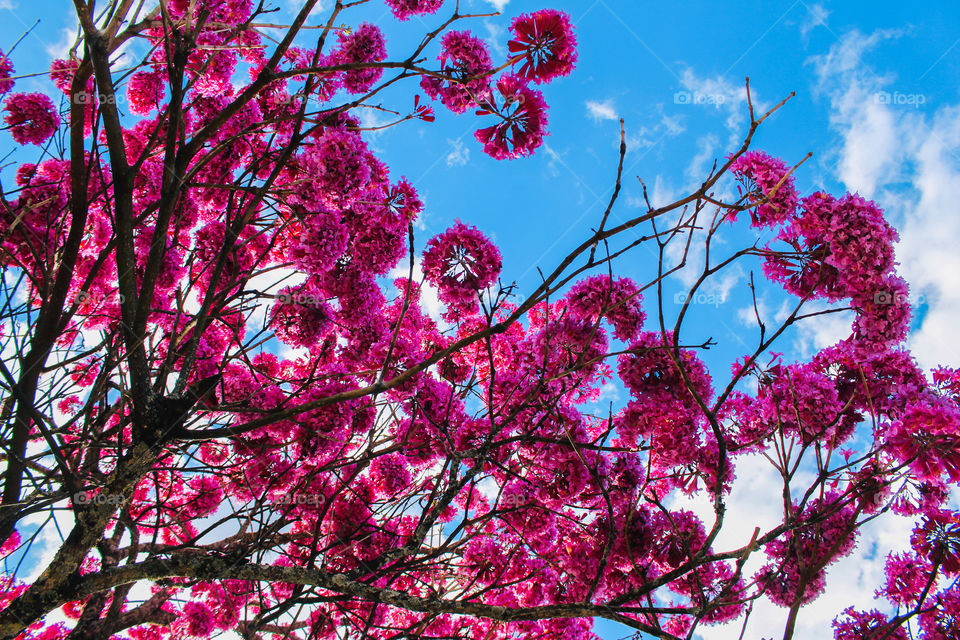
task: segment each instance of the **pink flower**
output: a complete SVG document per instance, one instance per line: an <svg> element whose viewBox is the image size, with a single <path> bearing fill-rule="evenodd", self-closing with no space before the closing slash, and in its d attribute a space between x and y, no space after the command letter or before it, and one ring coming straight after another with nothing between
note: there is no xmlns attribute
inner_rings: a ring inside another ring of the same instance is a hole
<svg viewBox="0 0 960 640"><path fill-rule="evenodd" d="M0 49L0 95L7 93L13 88L14 82L11 78L14 72L14 68L12 62L7 55L5 55Z"/></svg>
<svg viewBox="0 0 960 640"><path fill-rule="evenodd" d="M493 95L489 101L482 104L483 109L480 114L492 113L503 120L498 124L477 130L475 134L476 139L483 144L483 151L495 159L510 159L530 155L541 145L546 132L547 118L546 105L540 92L530 89L516 76L504 76L497 82L497 89L504 99L503 107L497 109Z"/></svg>
<svg viewBox="0 0 960 640"><path fill-rule="evenodd" d="M286 255L297 268L309 274L318 275L330 269L344 253L349 241L349 230L341 222L338 215L325 211L308 214L302 225L302 230L298 237L293 239Z"/></svg>
<svg viewBox="0 0 960 640"><path fill-rule="evenodd" d="M627 278L618 278L613 280L608 276L602 275L588 278L576 283L567 294L568 310L574 317L591 322L596 322L604 316L614 327L616 337L621 340L632 340L641 329L645 316L641 306L642 297L635 283Z"/></svg>
<svg viewBox="0 0 960 640"><path fill-rule="evenodd" d="M183 606L183 620L185 624L186 631L189 636L200 638L208 638L212 632L216 629L216 621L214 616L210 609L204 604L197 602L190 602Z"/></svg>
<svg viewBox="0 0 960 640"><path fill-rule="evenodd" d="M569 75L577 59L576 40L567 13L550 9L543 9L530 14L521 15L514 19L510 29L516 37L507 43L511 55L523 55L523 64L517 74L522 77L538 83L549 81L556 77Z"/></svg>
<svg viewBox="0 0 960 640"><path fill-rule="evenodd" d="M338 34L339 44L338 50L334 52L334 57L337 64L360 64L383 61L386 57L385 41L379 28L372 24L364 23L350 34L342 31ZM352 93L364 93L382 76L383 68L360 68L352 70L345 71L343 75L343 85L346 90Z"/></svg>
<svg viewBox="0 0 960 640"><path fill-rule="evenodd" d="M426 280L438 288L440 299L451 307L451 312L475 307L479 290L495 283L501 268L501 258L499 250L477 228L458 222L443 234L431 238L424 253L422 267Z"/></svg>
<svg viewBox="0 0 960 640"><path fill-rule="evenodd" d="M50 76L57 88L67 95L70 92L71 84L78 67L76 62L62 59L58 59L53 61L50 68Z"/></svg>
<svg viewBox="0 0 960 640"><path fill-rule="evenodd" d="M297 160L297 165L302 173L302 179L290 199L291 203L300 205L310 211L315 211L327 204L337 207L348 205L371 179L371 167L366 146L359 134L344 128L332 127L325 130L316 140L315 144L306 147Z"/></svg>
<svg viewBox="0 0 960 640"><path fill-rule="evenodd" d="M18 531L14 531L7 540L0 545L0 558L8 556L20 546L21 542L21 537Z"/></svg>
<svg viewBox="0 0 960 640"><path fill-rule="evenodd" d="M41 93L17 93L8 97L4 104L7 114L4 118L14 140L20 144L31 144L41 145L55 133L60 123L60 119L50 98Z"/></svg>
<svg viewBox="0 0 960 640"><path fill-rule="evenodd" d="M442 38L442 51L438 58L441 63L441 72L450 79L424 75L420 85L431 98L438 99L449 109L455 113L462 113L477 104L489 92L489 76L493 70L492 64L485 42L465 31L451 31Z"/></svg>
<svg viewBox="0 0 960 640"><path fill-rule="evenodd" d="M132 113L139 115L146 115L158 108L165 95L165 83L161 74L157 72L148 72L142 71L134 74L130 79L127 86L127 96L130 102L130 109Z"/></svg>
<svg viewBox="0 0 960 640"><path fill-rule="evenodd" d="M930 577L930 572L932 568L928 563L912 554L889 554L885 566L885 571L887 578L885 587L878 591L878 595L884 595L894 604L906 606L913 606L924 589Z"/></svg>
<svg viewBox="0 0 960 640"><path fill-rule="evenodd" d="M750 151L738 157L730 169L733 174L738 177L748 190L748 203L769 197L770 201L751 210L752 226L757 227L772 226L783 223L795 214L798 204L798 196L794 184L794 179L792 175L783 180L790 168L783 161L759 151Z"/></svg>
<svg viewBox="0 0 960 640"><path fill-rule="evenodd" d="M224 493L219 480L213 476L196 476L187 483L195 493L187 498L186 506L189 517L193 518L204 517L214 512L223 500Z"/></svg>
<svg viewBox="0 0 960 640"><path fill-rule="evenodd" d="M833 622L835 640L862 640L872 638L885 638L891 640L907 640L908 636L903 628L890 629L890 620L883 614L876 610L872 610L868 612L857 612L853 607L849 607L839 616Z"/></svg>
<svg viewBox="0 0 960 640"><path fill-rule="evenodd" d="M939 510L926 515L923 521L915 528L911 537L911 544L918 553L932 563L938 564L941 570L946 574L955 574L960 572L960 516L954 511Z"/></svg>
<svg viewBox="0 0 960 640"><path fill-rule="evenodd" d="M395 17L402 21L408 20L412 16L417 15L434 14L441 6L444 0L385 0L386 4L390 7Z"/></svg>
<svg viewBox="0 0 960 640"><path fill-rule="evenodd" d="M945 401L935 400L926 402L918 402L908 406L902 418L889 427L886 436L887 444L895 458L908 465L919 480L937 480L943 474L947 474L953 482L960 482L960 410L954 405Z"/></svg>
<svg viewBox="0 0 960 640"><path fill-rule="evenodd" d="M278 295L278 301L273 310L270 322L279 340L290 345L302 347L314 347L328 333L332 325L333 311L314 286L285 287Z"/></svg>

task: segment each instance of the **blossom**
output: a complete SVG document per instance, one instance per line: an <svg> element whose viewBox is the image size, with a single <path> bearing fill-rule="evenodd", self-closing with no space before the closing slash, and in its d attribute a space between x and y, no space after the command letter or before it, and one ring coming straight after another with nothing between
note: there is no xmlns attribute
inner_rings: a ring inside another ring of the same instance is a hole
<svg viewBox="0 0 960 640"><path fill-rule="evenodd" d="M645 314L641 307L642 296L639 289L633 281L627 278L612 279L604 274L581 280L572 287L566 296L569 311L574 317L596 323L601 317L605 317L614 327L616 337L621 340L631 340L639 331L645 318Z"/></svg>
<svg viewBox="0 0 960 640"><path fill-rule="evenodd" d="M937 480L941 474L947 474L953 482L960 482L960 409L955 405L938 399L926 402L922 401L911 404L907 407L902 418L889 427L886 434L886 443L894 457L907 464L919 480Z"/></svg>
<svg viewBox="0 0 960 640"><path fill-rule="evenodd" d="M772 560L757 574L757 580L765 586L765 593L774 603L784 607L791 607L798 596L802 603L808 603L820 595L825 587L825 567L840 557L848 554L854 547L857 533L856 512L851 504L841 502L841 495L831 492L822 497L812 501L797 515L797 526L766 545L765 552Z"/></svg>
<svg viewBox="0 0 960 640"><path fill-rule="evenodd" d="M494 70L485 42L465 31L451 31L443 36L441 53L438 57L441 63L441 72L447 79L434 76L424 76L421 81L421 86L431 98L441 100L442 104L455 113L462 113L474 106L489 92L489 76Z"/></svg>
<svg viewBox="0 0 960 640"><path fill-rule="evenodd" d="M739 156L730 168L731 172L741 180L748 189L748 202L752 203L758 200L769 198L768 202L751 209L752 227L772 226L785 222L795 214L798 204L798 196L794 184L794 179L792 175L787 176L789 168L783 161L759 151L749 151Z"/></svg>
<svg viewBox="0 0 960 640"><path fill-rule="evenodd" d="M313 143L306 147L297 160L297 165L303 178L290 198L290 203L299 204L308 210L316 210L326 204L333 206L343 206L349 204L372 178L366 145L358 133L339 127L329 127Z"/></svg>
<svg viewBox="0 0 960 640"><path fill-rule="evenodd" d="M303 347L314 347L331 330L333 311L315 287L303 286L301 287L287 287L279 292L271 317L271 324L278 338L286 344Z"/></svg>
<svg viewBox="0 0 960 640"><path fill-rule="evenodd" d="M386 57L385 41L379 28L369 23L364 23L353 32L343 31L338 32L338 49L334 52L334 57L337 64L363 64L383 61ZM382 76L383 68L368 67L349 70L343 73L343 85L346 90L352 93L362 93L368 90Z"/></svg>
<svg viewBox="0 0 960 640"><path fill-rule="evenodd" d="M889 629L890 621L887 616L876 610L865 612L856 611L853 607L848 607L833 622L835 640L862 640L866 638L886 638L890 640L909 640L906 631L902 628Z"/></svg>
<svg viewBox="0 0 960 640"><path fill-rule="evenodd" d="M414 15L434 14L441 6L444 0L385 0L386 4L390 7L395 17L404 22Z"/></svg>
<svg viewBox="0 0 960 640"><path fill-rule="evenodd" d="M165 94L165 82L160 72L150 72L142 71L133 74L128 82L127 89L127 96L130 103L130 112L139 115L146 115L158 107Z"/></svg>
<svg viewBox="0 0 960 640"><path fill-rule="evenodd" d="M926 562L912 554L895 554L891 553L888 557L885 564L886 584L877 594L885 596L896 605L910 606L914 605L930 579L931 566Z"/></svg>
<svg viewBox="0 0 960 640"><path fill-rule="evenodd" d="M465 311L476 304L478 291L492 284L499 275L502 263L499 250L477 229L457 221L455 225L442 234L434 237L429 241L423 255L422 267L426 280L438 288L440 299L451 307L451 312Z"/></svg>
<svg viewBox="0 0 960 640"><path fill-rule="evenodd" d="M833 300L854 296L871 297L882 291L886 280L892 277L894 262L893 243L899 239L897 232L883 217L883 213L876 204L855 194L848 194L839 199L818 191L800 202L801 214L777 236L807 256L798 263L774 254L767 259L763 269L769 278L783 283L788 291L799 296L813 295Z"/></svg>
<svg viewBox="0 0 960 640"><path fill-rule="evenodd" d="M925 640L954 640L960 627L960 591L955 583L930 596L930 602L937 605L925 607L919 617L919 628L924 633L921 637Z"/></svg>
<svg viewBox="0 0 960 640"><path fill-rule="evenodd" d="M16 93L7 98L4 104L7 114L4 119L10 130L12 137L20 144L31 144L41 145L55 133L60 123L60 119L50 98L41 93Z"/></svg>
<svg viewBox="0 0 960 640"><path fill-rule="evenodd" d="M511 28L515 38L508 42L508 48L511 55L522 56L523 63L518 72L519 76L540 83L549 81L556 77L569 75L577 59L576 41L568 15L564 12L550 9L543 9L530 14L524 14L514 18Z"/></svg>
<svg viewBox="0 0 960 640"><path fill-rule="evenodd" d="M475 138L482 143L484 152L496 159L511 159L529 155L541 145L546 132L547 118L546 105L540 92L530 89L518 76L502 76L496 86L504 101L503 108L497 109L494 97L482 104L484 113L491 113L502 119L501 123L475 131Z"/></svg>
<svg viewBox="0 0 960 640"><path fill-rule="evenodd" d="M65 94L69 94L73 78L78 68L78 63L70 60L57 59L51 63L50 72L50 76L57 88Z"/></svg>
<svg viewBox="0 0 960 640"><path fill-rule="evenodd" d="M188 602L183 608L183 619L185 623L185 630L189 636L200 638L208 638L216 627L216 622L213 614L209 608L204 604L197 602Z"/></svg>
<svg viewBox="0 0 960 640"><path fill-rule="evenodd" d="M0 95L7 93L14 87L14 81L11 77L15 71L13 65L8 55L4 54L2 50L0 50Z"/></svg>
<svg viewBox="0 0 960 640"><path fill-rule="evenodd" d="M224 493L219 480L214 476L197 476L189 481L188 485L193 492L187 499L186 506L189 517L193 518L204 517L214 512L223 500Z"/></svg>
<svg viewBox="0 0 960 640"><path fill-rule="evenodd" d="M21 545L21 537L18 531L14 531L0 546L0 558L8 556Z"/></svg>
<svg viewBox="0 0 960 640"><path fill-rule="evenodd" d="M921 556L938 565L945 574L955 574L960 572L960 517L956 511L938 510L931 513L926 514L922 522L916 526L911 537L911 545Z"/></svg>

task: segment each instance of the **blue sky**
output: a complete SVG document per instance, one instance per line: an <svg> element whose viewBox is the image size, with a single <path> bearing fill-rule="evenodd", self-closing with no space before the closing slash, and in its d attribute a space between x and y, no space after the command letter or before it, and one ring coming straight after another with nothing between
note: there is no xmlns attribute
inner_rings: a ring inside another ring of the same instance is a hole
<svg viewBox="0 0 960 640"><path fill-rule="evenodd" d="M480 13L500 9L504 15L463 23L490 41L495 57L502 59L511 16L549 6L567 11L576 25L580 59L575 73L543 87L550 109L550 137L533 158L497 162L485 156L471 134L483 121L471 115L454 116L436 104L436 123L409 122L367 137L397 177L406 175L428 204L418 235L418 247L459 218L491 234L504 252L504 280L517 282L522 293L538 283L537 266L547 272L597 224L613 185L620 117L624 118L628 143L623 192L612 220L625 220L642 212L638 176L648 185L654 204L663 204L698 185L715 157L721 159L739 145L747 124L743 79L749 75L755 104L770 107L793 91L798 95L760 129L753 146L795 163L811 151L814 155L796 174L799 191L857 192L880 203L902 235L897 254L919 310L910 344L922 365L960 365L960 349L952 338L960 309L960 207L960 84L960 4L939 2L765 1L655 3L640 0L464 0L463 7ZM804 611L799 637L823 637L840 603L870 606L887 548L904 543L908 523L865 532L856 553L831 569L832 590ZM720 373L752 343L746 267L710 282L711 303L697 306L686 336L691 343L713 337L719 344L705 358ZM61 53L72 40L71 2L0 0L0 47L5 51L37 18L42 20L13 56L18 73L45 72L51 55ZM731 497L731 520L744 522L719 542L741 547L754 527L777 517L759 488L770 478L763 466L745 464L737 470L744 487ZM398 25L378 0L374 0L350 21L371 20L386 29L390 54L399 58L453 6L449 0L440 15ZM805 356L847 334L850 320L837 318L791 332L784 350ZM643 247L615 265L616 273L644 280L656 265ZM783 612L770 605L758 605L748 638L779 627ZM409 109L415 87L412 82L384 97L384 106ZM770 289L761 298L763 312L776 319L784 301ZM723 234L729 248L752 239L742 224ZM18 90L50 90L45 78L19 80ZM626 628L603 624L599 628L606 638L630 636ZM739 629L709 629L709 638L737 637ZM0 134L0 149L14 146L6 134ZM12 183L12 169L4 168L0 178ZM679 291L685 280L676 277L669 285ZM380 121L374 113L364 118L372 125Z"/></svg>

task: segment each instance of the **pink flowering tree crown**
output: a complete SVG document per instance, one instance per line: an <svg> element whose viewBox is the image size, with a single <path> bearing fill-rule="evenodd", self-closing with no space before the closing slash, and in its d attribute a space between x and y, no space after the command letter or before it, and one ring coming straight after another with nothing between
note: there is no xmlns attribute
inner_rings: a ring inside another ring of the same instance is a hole
<svg viewBox="0 0 960 640"><path fill-rule="evenodd" d="M960 373L951 369L922 372L901 344L910 325L907 285L896 273L893 230L876 204L857 195L799 194L787 162L748 149L763 116L753 117L745 141L692 194L613 224L616 197L592 231L531 290L519 292L483 218L467 218L426 239L416 232L425 204L399 167L386 167L369 144L356 113L404 82L456 113L481 119L476 139L496 159L533 154L546 134L547 106L536 85L572 72L576 38L567 15L548 9L515 18L506 60L495 61L454 5L436 0L387 0L390 20L437 20L420 47L399 58L378 26L353 20L352 5L337 2L315 30L301 28L319 3L307 0L289 24L270 24L271 13L247 0L170 0L155 7L125 2L76 4L84 47L49 65L50 94L16 92L11 62L0 53L0 85L8 133L30 153L5 179L0 227L4 306L0 314L0 560L0 639L111 638L175 640L235 634L260 640L360 637L592 639L595 617L669 640L748 620L758 599L782 607L784 638L830 582L830 567L854 551L863 526L895 514L914 519L910 541L887 559L878 608L862 612L837 602L836 638L941 638L957 634L960 527L949 497L960 480ZM701 352L713 343L690 328L691 300L719 271L749 260L795 304L779 327L758 322L758 338L730 372L709 370ZM732 545L718 543L739 464L766 460L783 480L783 519ZM707 245L743 211L771 240L706 260L682 304L671 307L663 288L676 269L667 246L702 228ZM811 302L852 313L849 337L807 359L774 353L789 326L812 320ZM621 258L643 243L662 257L645 272L620 273ZM115 69L110 58L131 39L145 45L133 68ZM416 96L398 120L433 120L432 106ZM598 414L596 404L611 387L623 388L624 403ZM731 203L717 198L736 184L741 192Z"/></svg>

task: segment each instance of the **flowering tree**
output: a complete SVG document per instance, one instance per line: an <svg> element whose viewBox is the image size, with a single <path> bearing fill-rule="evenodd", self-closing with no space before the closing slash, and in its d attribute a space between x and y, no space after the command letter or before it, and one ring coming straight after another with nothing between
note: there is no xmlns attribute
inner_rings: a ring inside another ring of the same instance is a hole
<svg viewBox="0 0 960 640"><path fill-rule="evenodd" d="M49 67L62 96L14 92L13 62L0 53L0 87L9 134L40 157L16 168L15 187L5 183L0 229L4 277L1 367L2 460L0 637L6 638L205 638L229 630L248 638L592 638L592 618L605 617L659 638L689 638L704 625L747 620L755 600L764 597L785 608L783 638L790 638L803 606L823 592L828 565L851 550L864 523L895 513L917 517L911 545L886 561L888 612L847 610L835 620L836 638L948 638L959 632L960 527L947 495L960 479L960 373L940 368L927 377L901 347L911 315L890 247L896 236L876 205L855 195L798 194L787 164L748 147L767 115L754 114L744 141L692 194L612 226L626 146L621 144L614 196L596 228L523 299L501 277L500 251L478 228L459 222L418 249L413 224L423 206L412 184L394 177L367 146L356 113L387 87L410 81L453 113L477 112L476 138L490 156L507 160L535 152L545 134L547 108L536 85L572 72L576 40L566 15L547 9L514 18L507 60L495 62L481 39L457 28L471 17L441 0L386 0L397 20L447 12L405 59L388 60L383 34L372 24L345 25L356 2L337 0L318 28L305 26L317 1L307 1L290 25L270 24L270 10L245 0L162 0L156 8L126 0L74 2L82 37L70 57ZM663 280L687 264L669 261L671 245L694 251L693 238L704 238L707 258L689 296L734 262L760 261L766 278L797 298L783 324L769 327L757 311L758 344L721 378L710 374L683 333L690 303L671 316L663 303ZM783 479L783 521L730 549L715 546L738 461L751 455L766 458ZM790 326L814 319L813 300L856 312L850 337L804 362L768 356ZM776 239L718 256L713 236L744 213ZM661 256L652 277L638 281L613 274L615 260L644 243ZM64 540L34 580L19 575L40 532L61 526ZM631 392L628 405L602 419L584 411L613 376ZM713 512L700 515L673 505L677 495L707 495ZM432 106L418 96L396 118L432 121ZM132 42L145 53L131 69L111 64L120 48ZM428 315L423 297L435 293L443 305L442 318ZM739 185L739 198L719 200L721 181ZM759 572L744 566L762 553ZM385 278L399 264L406 276Z"/></svg>

